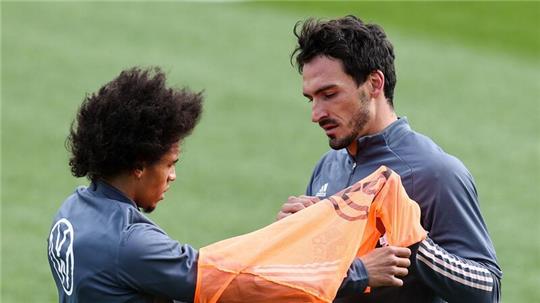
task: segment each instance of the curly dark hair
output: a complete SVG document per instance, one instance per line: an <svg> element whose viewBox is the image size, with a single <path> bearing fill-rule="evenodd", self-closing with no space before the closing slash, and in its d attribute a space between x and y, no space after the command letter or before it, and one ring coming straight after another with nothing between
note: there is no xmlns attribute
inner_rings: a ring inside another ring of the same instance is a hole
<svg viewBox="0 0 540 303"><path fill-rule="evenodd" d="M394 63L395 56L392 45L381 26L374 24L366 24L355 16L350 15L345 17L333 20L325 21L311 18L304 21L297 22L293 31L299 43L291 55L291 63L296 58L296 64L300 73L302 73L303 66L317 56L322 55L341 60L345 72L353 78L358 85L363 84L370 73L379 69L385 76L384 92L389 104L393 107L393 93L396 82Z"/></svg>
<svg viewBox="0 0 540 303"><path fill-rule="evenodd" d="M77 177L87 176L91 180L111 176L157 162L175 143L189 135L197 124L202 111L203 92L195 93L186 88L178 89L167 87L165 74L157 67L145 69L135 67L124 71L114 79L99 89L99 91L86 97L80 107L75 120L71 126L70 133L66 141L66 146L71 153L69 164L73 175Z"/></svg>

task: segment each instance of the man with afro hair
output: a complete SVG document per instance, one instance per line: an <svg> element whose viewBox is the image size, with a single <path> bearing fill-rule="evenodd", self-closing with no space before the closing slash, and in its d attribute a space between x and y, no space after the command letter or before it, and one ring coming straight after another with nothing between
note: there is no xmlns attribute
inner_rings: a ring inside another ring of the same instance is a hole
<svg viewBox="0 0 540 303"><path fill-rule="evenodd" d="M139 211L152 212L175 178L175 164L178 160L183 139L190 134L199 120L202 110L203 95L186 89L175 89L166 86L166 75L158 68L143 69L133 68L122 72L115 79L100 88L98 92L87 96L80 107L67 140L67 145L71 153L69 164L74 177L87 177L91 182L88 187L80 187L64 202L55 216L48 240L48 259L59 292L59 302L156 302L162 299L189 301L193 300L196 278L197 251L189 245L181 245Z"/></svg>

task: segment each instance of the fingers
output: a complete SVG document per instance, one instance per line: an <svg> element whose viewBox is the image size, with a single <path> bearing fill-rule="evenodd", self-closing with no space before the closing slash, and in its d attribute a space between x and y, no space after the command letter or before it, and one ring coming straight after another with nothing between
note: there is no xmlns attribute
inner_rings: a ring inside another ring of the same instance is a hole
<svg viewBox="0 0 540 303"><path fill-rule="evenodd" d="M408 273L408 269L405 267L395 267L394 270L394 276L401 277L403 277L407 275Z"/></svg>
<svg viewBox="0 0 540 303"><path fill-rule="evenodd" d="M405 267L405 268L410 266L411 264L410 260L408 258L404 258L398 257L396 259L396 266L401 267Z"/></svg>
<svg viewBox="0 0 540 303"><path fill-rule="evenodd" d="M397 272L396 270L394 275L387 275L383 277L380 277L379 286L399 287L403 286L404 283L402 279L401 279L397 277L402 277L406 276L408 272L407 269L400 269L400 271L405 271L403 272Z"/></svg>
<svg viewBox="0 0 540 303"><path fill-rule="evenodd" d="M404 258L409 258L411 254L411 250L409 248L403 247L398 247L394 246L392 247L393 251L392 251L396 256Z"/></svg>
<svg viewBox="0 0 540 303"><path fill-rule="evenodd" d="M410 249L401 247L389 247L390 252L394 255L392 264L394 268L393 269L393 275L402 277L408 274L408 268L411 263L409 259L411 253Z"/></svg>
<svg viewBox="0 0 540 303"><path fill-rule="evenodd" d="M279 212L278 213L276 217L276 221L278 221L292 214L290 213L285 213L281 211Z"/></svg>
<svg viewBox="0 0 540 303"><path fill-rule="evenodd" d="M398 287L403 285L403 281L398 277L403 277L407 275L408 271L407 267L411 264L410 260L408 259L411 254L411 249L392 246L387 246L385 247L378 248L363 256L361 259L368 273L368 284L373 287L388 286L393 286Z"/></svg>
<svg viewBox="0 0 540 303"><path fill-rule="evenodd" d="M403 281L400 279L393 277L392 277L391 281L390 281L388 286L399 287L403 286Z"/></svg>
<svg viewBox="0 0 540 303"><path fill-rule="evenodd" d="M281 211L287 213L295 213L307 207L302 203L287 203L282 206Z"/></svg>
<svg viewBox="0 0 540 303"><path fill-rule="evenodd" d="M295 196L289 196L287 202L285 203L296 204L301 204L305 207L308 207L318 202L320 198L309 196L302 195L297 197Z"/></svg>
<svg viewBox="0 0 540 303"><path fill-rule="evenodd" d="M318 202L320 199L317 197L307 196L303 195L301 196L289 196L286 202L282 206L276 217L276 220L280 220L288 216L308 207Z"/></svg>
<svg viewBox="0 0 540 303"><path fill-rule="evenodd" d="M299 200L300 198L306 207L314 204L320 201L320 198L315 196L310 196L302 195L298 197ZM306 205L307 202L310 205Z"/></svg>

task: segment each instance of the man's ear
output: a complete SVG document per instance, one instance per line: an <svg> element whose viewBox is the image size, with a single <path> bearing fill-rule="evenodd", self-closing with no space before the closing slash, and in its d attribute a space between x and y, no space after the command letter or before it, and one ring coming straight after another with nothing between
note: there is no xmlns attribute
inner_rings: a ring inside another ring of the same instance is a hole
<svg viewBox="0 0 540 303"><path fill-rule="evenodd" d="M370 96L373 98L377 98L382 94L384 94L384 86L385 80L384 75L381 70L376 70L369 74L367 79L368 85L370 92Z"/></svg>
<svg viewBox="0 0 540 303"><path fill-rule="evenodd" d="M144 172L144 165L142 163L138 163L134 169L132 170L132 174L138 179L140 179L142 176Z"/></svg>

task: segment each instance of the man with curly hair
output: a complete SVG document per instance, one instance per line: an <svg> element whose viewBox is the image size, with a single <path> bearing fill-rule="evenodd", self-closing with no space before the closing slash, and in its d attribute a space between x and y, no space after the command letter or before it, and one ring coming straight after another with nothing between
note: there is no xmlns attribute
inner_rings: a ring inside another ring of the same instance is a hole
<svg viewBox="0 0 540 303"><path fill-rule="evenodd" d="M278 215L280 219L311 205L362 179L381 165L385 165L400 175L407 194L420 205L422 213L422 225L429 233L429 237L411 250L409 274L402 278L406 263L401 261L403 256L395 255L395 261L384 266L374 263L390 247L381 247L355 261L361 270L355 273L356 281L364 281L363 287L348 298L335 302L498 302L500 298L500 281L502 273L497 261L494 248L479 208L477 194L473 178L461 161L446 153L429 138L412 130L406 117L398 117L394 110L394 89L396 82L393 47L382 28L375 24L367 24L353 16L330 20L309 19L296 25L294 30L298 44L291 57L296 59L299 72L303 75L303 94L309 100L312 110L312 122L316 123L324 130L332 149L324 155L314 169L305 195L289 197ZM361 291L368 286L373 287L368 294Z"/></svg>
<svg viewBox="0 0 540 303"><path fill-rule="evenodd" d="M55 217L48 241L49 262L58 290L60 302L155 302L161 298L191 301L194 294L197 265L197 251L188 245L180 245L138 210L153 211L175 178L175 164L178 160L182 140L191 133L198 121L202 110L203 95L184 89L169 88L165 84L166 77L158 68L152 69L133 68L122 72L119 76L85 99L71 128L67 143L72 155L69 162L73 176L86 177L92 182L88 187L79 187L63 204Z"/></svg>
<svg viewBox="0 0 540 303"><path fill-rule="evenodd" d="M117 77L84 100L73 123L67 142L71 155L69 163L73 175L77 177L86 176L92 183L87 187L79 187L61 206L54 219L48 240L48 258L61 302L170 302L174 300L193 302L196 287L198 251L186 244L182 245L168 236L164 231L141 213L140 209L148 213L154 210L175 178L175 165L181 151L180 143L190 134L198 121L202 110L203 95L184 89L178 90L165 86L165 75L158 69L147 69L133 68L122 72ZM342 289L348 290L359 287L356 281L345 278ZM353 265L349 272L360 270Z"/></svg>

